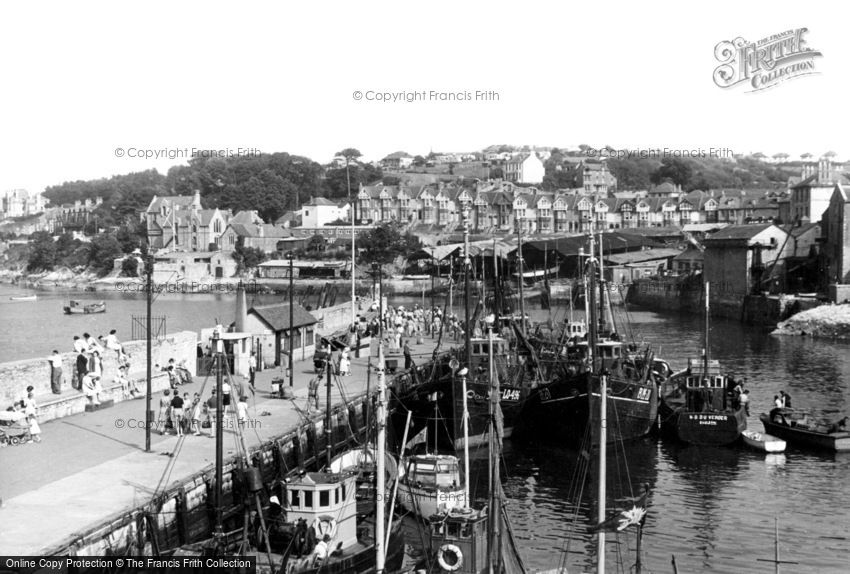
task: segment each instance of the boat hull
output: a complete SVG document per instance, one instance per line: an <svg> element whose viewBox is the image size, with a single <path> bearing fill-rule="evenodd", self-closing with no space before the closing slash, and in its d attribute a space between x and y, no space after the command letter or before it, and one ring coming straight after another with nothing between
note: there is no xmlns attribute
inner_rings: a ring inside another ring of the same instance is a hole
<svg viewBox="0 0 850 574"><path fill-rule="evenodd" d="M561 443L565 442L575 444L581 443L589 427L592 445L599 445L599 425L600 395L598 391L598 381L594 382L595 391L588 397L586 377L581 376L572 380L556 382L539 388L532 392L521 414L521 421L515 431L526 440L532 438ZM636 381L609 379L609 390L606 408L607 414L607 443L638 439L649 434L655 425L658 412L658 385Z"/></svg>
<svg viewBox="0 0 850 574"><path fill-rule="evenodd" d="M762 452L771 453L779 453L784 452L786 445L786 441L765 433L759 433L755 431L746 431L742 433L743 442L749 447Z"/></svg>
<svg viewBox="0 0 850 574"><path fill-rule="evenodd" d="M451 509L463 507L465 500L464 489L435 491L430 489L420 488L403 482L398 485L398 503L405 509L423 519Z"/></svg>
<svg viewBox="0 0 850 574"><path fill-rule="evenodd" d="M673 408L662 399L659 409L659 419L662 433L671 438L687 444L710 446L722 446L736 443L747 426L747 420L745 410L740 408L732 412L699 412L689 411L682 407Z"/></svg>
<svg viewBox="0 0 850 574"><path fill-rule="evenodd" d="M772 421L768 414L762 414L760 418L767 433L800 447L835 452L845 452L850 451L850 432L824 433L790 426Z"/></svg>

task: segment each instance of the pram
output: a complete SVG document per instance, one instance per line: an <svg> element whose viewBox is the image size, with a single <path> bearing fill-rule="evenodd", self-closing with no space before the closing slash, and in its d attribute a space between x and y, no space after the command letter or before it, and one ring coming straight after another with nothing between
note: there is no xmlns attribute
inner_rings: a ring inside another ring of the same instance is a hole
<svg viewBox="0 0 850 574"><path fill-rule="evenodd" d="M16 445L30 441L34 438L30 433L30 425L24 412L18 411L0 411L0 447L5 446L9 444Z"/></svg>

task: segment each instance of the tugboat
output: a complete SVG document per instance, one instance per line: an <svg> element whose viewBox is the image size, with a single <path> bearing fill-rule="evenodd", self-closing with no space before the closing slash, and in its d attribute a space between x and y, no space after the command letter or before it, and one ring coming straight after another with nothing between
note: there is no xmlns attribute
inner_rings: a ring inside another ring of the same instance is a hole
<svg viewBox="0 0 850 574"><path fill-rule="evenodd" d="M659 422L662 433L687 444L720 446L735 443L747 428L747 417L745 409L730 393L728 377L722 375L718 361L709 359L709 283L705 282L705 344L703 360L690 359L686 371L675 374L662 386L661 401L659 408Z"/></svg>

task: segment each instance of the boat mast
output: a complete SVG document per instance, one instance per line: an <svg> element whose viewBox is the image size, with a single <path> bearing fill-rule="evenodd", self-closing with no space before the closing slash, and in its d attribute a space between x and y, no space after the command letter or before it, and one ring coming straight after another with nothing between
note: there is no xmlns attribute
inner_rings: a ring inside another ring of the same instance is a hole
<svg viewBox="0 0 850 574"><path fill-rule="evenodd" d="M603 373L599 376L600 384L600 402L599 455L599 480L598 495L599 503L598 518L600 525L605 521L606 509L606 490L607 420L607 375ZM603 528L598 531L597 549L598 559L597 573L605 574L605 533Z"/></svg>
<svg viewBox="0 0 850 574"><path fill-rule="evenodd" d="M705 301L705 319L704 342L704 348L703 381L708 381L709 354L709 331L710 309L710 302L709 298L710 282L706 280L704 285Z"/></svg>
<svg viewBox="0 0 850 574"><path fill-rule="evenodd" d="M332 399L331 395L332 387L332 364L330 360L328 360L326 366L327 375L326 392L326 410L325 425L326 447L326 465L330 468L332 460L333 437L332 420Z"/></svg>
<svg viewBox="0 0 850 574"><path fill-rule="evenodd" d="M346 175L349 203L349 213L351 220L351 325L355 326L357 322L356 315L355 270L355 259L356 255L355 240L355 200L351 194L351 188L349 166L349 159L346 154Z"/></svg>
<svg viewBox="0 0 850 574"><path fill-rule="evenodd" d="M466 364L467 368L471 368L472 357L471 336L472 326L470 323L470 272L471 262L469 248L469 210L464 208L463 215L464 254L465 298L465 311L465 344Z"/></svg>
<svg viewBox="0 0 850 574"><path fill-rule="evenodd" d="M488 353L490 386L489 409L490 421L488 443L489 491L487 571L491 573L500 573L502 569L501 560L501 529L498 525L501 518L501 491L499 462L501 458L500 447L501 438L499 426L497 422L500 394L499 379L494 367L494 359L492 323L488 321Z"/></svg>
<svg viewBox="0 0 850 574"><path fill-rule="evenodd" d="M519 217L516 219L517 225L518 246L517 253L517 262L519 291L519 302L521 321L521 331L524 338L526 334L526 325L524 303L524 297L523 290L524 286L523 273L523 255L522 250L523 246L522 241L522 221Z"/></svg>
<svg viewBox="0 0 850 574"><path fill-rule="evenodd" d="M215 349L216 393L216 437L215 494L215 521L214 536L217 541L223 538L223 515L222 511L223 491L223 428L224 424L223 415L223 394L222 390L223 382L223 341L221 337L221 327L219 324L213 332L213 341Z"/></svg>
<svg viewBox="0 0 850 574"><path fill-rule="evenodd" d="M377 425L376 481L376 499L375 504L376 510L375 535L376 569L377 574L383 574L385 565L386 549L384 541L385 515L384 508L385 494L385 452L386 430L386 408L385 395L386 391L385 368L383 349L383 341L378 342L378 382L377 411L376 415Z"/></svg>
<svg viewBox="0 0 850 574"><path fill-rule="evenodd" d="M463 410L462 418L464 447L464 470L465 474L464 487L464 507L468 509L470 492L469 447L468 424L469 416L467 402L467 391L466 380L471 371L472 357L471 335L472 327L470 323L469 307L470 303L470 272L471 262L469 250L469 212L466 208L463 213L464 221L464 247L465 269L465 334L466 374L461 375Z"/></svg>

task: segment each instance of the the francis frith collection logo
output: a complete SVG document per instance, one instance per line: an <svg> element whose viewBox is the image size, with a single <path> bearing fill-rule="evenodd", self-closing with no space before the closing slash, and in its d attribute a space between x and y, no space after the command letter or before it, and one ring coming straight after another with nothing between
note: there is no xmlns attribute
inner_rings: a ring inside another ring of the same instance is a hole
<svg viewBox="0 0 850 574"><path fill-rule="evenodd" d="M815 68L815 58L821 57L822 53L807 46L805 38L807 27L787 31L764 38L756 42L749 42L740 37L734 40L721 42L715 46L715 58L721 63L714 71L713 78L716 85L722 88L731 88L742 84L749 85L751 89L746 91L757 91L773 87L786 80L818 73Z"/></svg>

